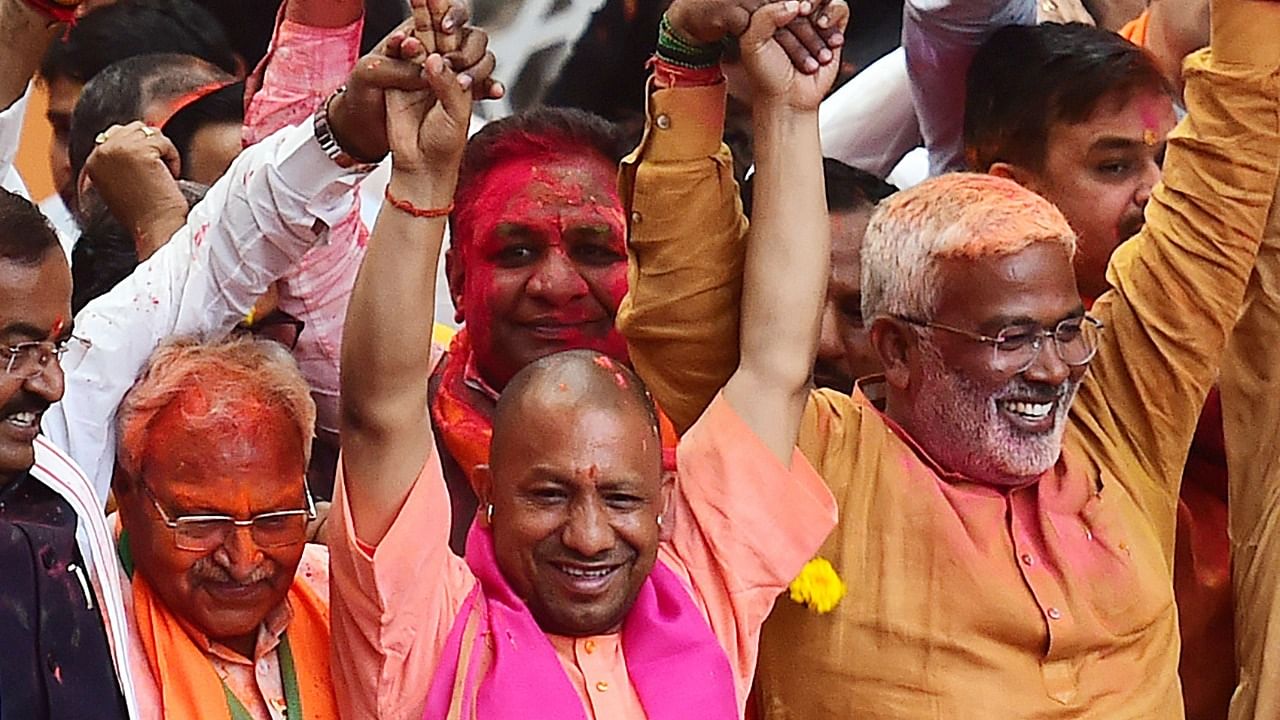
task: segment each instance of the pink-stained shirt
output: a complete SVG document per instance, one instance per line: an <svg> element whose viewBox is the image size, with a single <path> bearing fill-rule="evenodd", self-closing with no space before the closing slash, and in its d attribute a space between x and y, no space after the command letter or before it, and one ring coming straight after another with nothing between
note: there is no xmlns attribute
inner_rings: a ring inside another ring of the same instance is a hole
<svg viewBox="0 0 1280 720"><path fill-rule="evenodd" d="M835 526L834 498L801 454L794 454L788 470L757 438L723 398L718 398L684 437L678 451L680 474L667 518L672 536L659 547L659 558L681 578L727 654L735 678L740 712L744 707L754 673L760 629L775 600ZM333 669L336 695L343 717L418 720L423 716L427 691L462 604L477 582L466 563L448 550L450 506L435 449L388 532L373 552L355 536L340 470L333 512L338 519L331 548ZM626 671L625 656L617 635L581 638L549 637L571 682L579 692L587 718L622 720L646 717Z"/></svg>
<svg viewBox="0 0 1280 720"><path fill-rule="evenodd" d="M337 435L340 343L348 303L369 234L360 217L360 204L358 198L350 212L331 228L326 241L312 249L280 279L278 309L306 323L293 353L317 403L317 433L333 442ZM358 57L363 18L343 27L324 29L279 18L268 52L247 83L247 101L242 137L246 147L283 127L310 121L311 114L347 79Z"/></svg>

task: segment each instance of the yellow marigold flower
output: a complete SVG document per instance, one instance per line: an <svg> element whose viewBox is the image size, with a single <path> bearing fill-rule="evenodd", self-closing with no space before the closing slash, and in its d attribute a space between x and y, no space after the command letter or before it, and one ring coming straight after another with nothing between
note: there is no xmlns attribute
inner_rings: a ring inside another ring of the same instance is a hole
<svg viewBox="0 0 1280 720"><path fill-rule="evenodd" d="M829 561L821 557L815 557L804 566L800 573L789 585L790 597L793 601L805 605L810 609L820 614L829 613L847 593L847 587Z"/></svg>

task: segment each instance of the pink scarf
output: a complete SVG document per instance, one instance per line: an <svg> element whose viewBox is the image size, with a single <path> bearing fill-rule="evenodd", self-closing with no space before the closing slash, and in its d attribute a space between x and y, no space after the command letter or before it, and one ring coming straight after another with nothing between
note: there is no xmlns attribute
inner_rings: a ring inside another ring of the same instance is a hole
<svg viewBox="0 0 1280 720"><path fill-rule="evenodd" d="M468 534L466 558L478 581L455 621L429 692L424 720L479 718L486 720L586 720L582 703L564 671L555 650L522 601L509 586L496 563L490 530L476 521ZM649 720L685 720L695 713L704 720L735 720L738 714L733 673L726 654L677 576L658 560L622 626L621 637L628 673ZM459 668L461 657L466 657L465 667Z"/></svg>

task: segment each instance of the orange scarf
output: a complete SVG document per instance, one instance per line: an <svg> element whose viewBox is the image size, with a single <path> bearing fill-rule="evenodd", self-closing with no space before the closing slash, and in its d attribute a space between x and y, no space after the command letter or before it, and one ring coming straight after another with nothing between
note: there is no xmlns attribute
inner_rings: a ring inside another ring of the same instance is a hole
<svg viewBox="0 0 1280 720"><path fill-rule="evenodd" d="M455 335L446 356L441 361L438 371L441 375L438 389L431 401L430 411L434 430L440 434L445 447L475 488L474 472L477 466L488 464L490 446L492 439L492 413L496 403L466 384L466 368L472 364L472 347L465 328ZM663 449L663 465L666 470L675 470L675 448L678 440L674 427L665 414L659 411L659 426ZM484 398L483 406L477 407L477 398Z"/></svg>
<svg viewBox="0 0 1280 720"><path fill-rule="evenodd" d="M162 716L168 718L231 718L223 683L204 652L198 647L182 624L163 604L139 572L132 577L134 610L140 637L152 675L156 678L161 694ZM295 580L286 597L294 614L286 632L297 670L297 680L303 711L301 720L336 720L338 716L331 680L328 608L305 583Z"/></svg>

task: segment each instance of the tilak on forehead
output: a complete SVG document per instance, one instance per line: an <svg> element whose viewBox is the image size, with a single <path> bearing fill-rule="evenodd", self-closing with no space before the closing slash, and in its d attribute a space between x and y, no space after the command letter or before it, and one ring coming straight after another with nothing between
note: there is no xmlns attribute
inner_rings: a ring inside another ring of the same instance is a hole
<svg viewBox="0 0 1280 720"><path fill-rule="evenodd" d="M1143 143L1149 147L1153 147L1159 143L1161 139L1158 134L1161 121L1161 108L1149 98L1140 98L1140 115L1143 126Z"/></svg>

